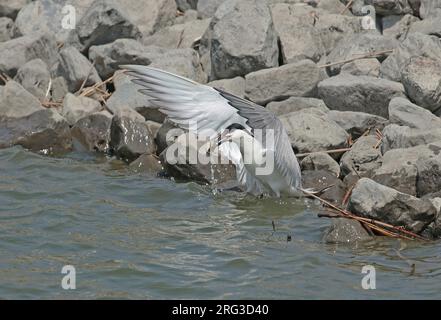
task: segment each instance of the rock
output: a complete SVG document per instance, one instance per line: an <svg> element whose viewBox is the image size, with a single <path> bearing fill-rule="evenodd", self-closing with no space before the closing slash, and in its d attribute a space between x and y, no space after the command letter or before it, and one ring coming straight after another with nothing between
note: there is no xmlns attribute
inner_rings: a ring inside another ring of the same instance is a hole
<svg viewBox="0 0 441 320"><path fill-rule="evenodd" d="M441 3L438 2L440 1L434 0L421 0L421 4L419 12L422 19L423 18L424 19L437 17L441 16Z"/></svg>
<svg viewBox="0 0 441 320"><path fill-rule="evenodd" d="M106 153L109 151L110 135L110 128L112 120L112 115L106 111L102 111L87 115L83 117L75 123L71 130L74 148L78 150L93 151Z"/></svg>
<svg viewBox="0 0 441 320"><path fill-rule="evenodd" d="M401 73L403 66L407 65L411 57L422 56L436 60L441 60L441 41L437 37L425 35L418 33L410 33L404 41L399 43L397 47L394 51L387 59L383 61L380 70L381 77L383 77L395 81L401 81Z"/></svg>
<svg viewBox="0 0 441 320"><path fill-rule="evenodd" d="M169 49L152 46L145 46L135 40L129 39L119 39L112 43L104 45L91 47L89 53L90 59L94 62L100 76L105 79L113 75L115 71L119 69L119 65L128 64L133 64L148 65L169 71L205 84L207 76L202 70L197 52L189 48L177 49Z"/></svg>
<svg viewBox="0 0 441 320"><path fill-rule="evenodd" d="M54 109L44 109L42 108L34 112L25 114L21 117L14 117L0 116L0 148L6 148L15 145L20 145L27 149L44 154L59 154L67 152L71 150L71 138L69 126L65 119L58 114Z"/></svg>
<svg viewBox="0 0 441 320"><path fill-rule="evenodd" d="M204 18L209 18L213 17L217 9L225 0L198 0L197 3L197 7L198 17L203 19Z"/></svg>
<svg viewBox="0 0 441 320"><path fill-rule="evenodd" d="M80 51L84 53L93 45L100 45L113 42L117 39L123 38L140 39L142 35L140 30L133 20L136 18L127 16L126 8L122 8L119 2L112 0L95 0L84 15L77 23L75 29L71 30L66 41L66 45L71 45L75 47ZM129 3L125 3L125 6L129 7ZM145 5L140 2L139 4Z"/></svg>
<svg viewBox="0 0 441 320"><path fill-rule="evenodd" d="M128 64L148 65L152 63L153 59L162 54L166 50L153 46L146 47L136 40L130 39L118 39L110 44L99 45L90 47L89 54L90 60L95 63L95 66L99 74L103 79L107 79L115 73L115 71L119 69L119 65Z"/></svg>
<svg viewBox="0 0 441 320"><path fill-rule="evenodd" d="M117 5L121 5L121 8L130 19L139 29L144 36L152 34L163 28L173 24L176 16L177 8L175 0L146 0L142 1L136 0L127 0L123 2L116 1Z"/></svg>
<svg viewBox="0 0 441 320"><path fill-rule="evenodd" d="M190 11L195 11L195 10L197 7L198 0L176 0L176 2L178 9L179 10L183 12Z"/></svg>
<svg viewBox="0 0 441 320"><path fill-rule="evenodd" d="M63 103L63 108L60 114L67 120L70 125L74 125L77 121L86 116L97 112L101 111L102 108L100 103L93 99L87 97L81 96L76 96L70 93L65 96Z"/></svg>
<svg viewBox="0 0 441 320"><path fill-rule="evenodd" d="M51 94L53 101L61 102L64 98L68 91L66 80L62 77L57 77L52 80L52 87Z"/></svg>
<svg viewBox="0 0 441 320"><path fill-rule="evenodd" d="M330 63L345 61L355 58L359 58L361 54L368 54L374 52L385 52L376 59L384 60L390 53L388 50L392 50L398 45L398 41L381 35L376 32L364 32L366 33L356 34L345 38L337 44L335 48L331 51L327 57L327 62ZM327 68L331 74L338 74L340 70L345 64L337 64ZM359 59L354 62L350 62L352 64L356 63L360 64ZM369 69L373 65L371 62Z"/></svg>
<svg viewBox="0 0 441 320"><path fill-rule="evenodd" d="M435 60L424 57L412 57L402 72L401 79L408 96L418 105L435 113L441 115L441 60Z"/></svg>
<svg viewBox="0 0 441 320"><path fill-rule="evenodd" d="M40 59L35 59L26 63L18 69L16 76L15 75L14 80L21 84L24 88L36 97L40 99L46 98L45 97L48 89L51 76L47 66L45 62Z"/></svg>
<svg viewBox="0 0 441 320"><path fill-rule="evenodd" d="M331 109L343 111L352 111L365 112L383 117L387 117L388 113L388 105L391 99L395 97L405 97L403 84L384 79L380 79L367 76L355 76L347 74L341 74L322 81L318 85L318 91L319 97L323 99L327 106Z"/></svg>
<svg viewBox="0 0 441 320"><path fill-rule="evenodd" d="M198 13L196 10L190 9L188 10L186 10L183 15L176 17L176 18L174 22L176 24L188 23L186 22L194 21L198 19Z"/></svg>
<svg viewBox="0 0 441 320"><path fill-rule="evenodd" d="M184 133L184 131L176 126L174 123L166 119L157 132L155 139L155 140L157 147L157 154L161 154L166 148L174 143L178 137Z"/></svg>
<svg viewBox="0 0 441 320"><path fill-rule="evenodd" d="M431 112L412 103L408 100L404 98L395 98L390 101L388 112L389 110L389 119L390 123L408 127L422 130L427 129L436 129L441 128L441 119L433 114Z"/></svg>
<svg viewBox="0 0 441 320"><path fill-rule="evenodd" d="M287 132L294 149L301 153L305 153L323 151L346 147L347 143L348 135L345 130L340 127L333 121L328 119L325 114L322 114L303 110L301 111L293 112L279 117Z"/></svg>
<svg viewBox="0 0 441 320"><path fill-rule="evenodd" d="M155 145L153 136L145 122L133 117L115 115L112 120L110 132L111 139L110 143L110 147L113 153L121 159L130 163L143 154L153 154L155 151Z"/></svg>
<svg viewBox="0 0 441 320"><path fill-rule="evenodd" d="M342 176L346 176L350 174L362 177L372 177L377 169L381 166L382 156L381 152L377 146L379 140L374 136L365 136L359 138L352 146L350 151L347 152L341 157L340 164Z"/></svg>
<svg viewBox="0 0 441 320"><path fill-rule="evenodd" d="M340 177L340 167L338 163L328 154L324 152L315 152L305 157L300 163L302 170L322 170L327 171L333 173L336 177Z"/></svg>
<svg viewBox="0 0 441 320"><path fill-rule="evenodd" d="M355 139L366 133L369 129L369 133L373 134L377 129L381 131L388 122L385 118L378 116L362 112L344 111L331 110L327 115L328 118L334 121L351 135L353 139Z"/></svg>
<svg viewBox="0 0 441 320"><path fill-rule="evenodd" d="M417 20L416 22L412 23L410 27L408 32L411 33L420 33L431 36L430 35L434 36L441 37L441 21L438 16L433 18L431 18L423 20Z"/></svg>
<svg viewBox="0 0 441 320"><path fill-rule="evenodd" d="M160 176L164 170L164 169L160 161L157 157L157 156L150 154L143 154L131 163L130 164L130 168L134 171L138 173L144 173L153 176Z"/></svg>
<svg viewBox="0 0 441 320"><path fill-rule="evenodd" d="M357 33L361 31L361 25L358 18L336 14L329 14L325 12L321 12L317 15L317 10L312 7L304 5L282 3L278 3L272 7L272 12L275 28L279 36L282 56L284 64L290 63L305 59L310 59L316 62L323 56L329 53L341 39L352 34Z"/></svg>
<svg viewBox="0 0 441 320"><path fill-rule="evenodd" d="M195 135L191 133L186 133L180 135L175 141L160 154L160 159L169 175L178 179L182 179L196 181L201 183L219 186L232 184L237 185L236 178L236 167L226 159L219 155L217 159L217 163L212 162L205 164L198 160L194 162L190 161L192 153L195 157L194 159L200 159L200 156L206 156L207 149L203 147L204 142L197 139Z"/></svg>
<svg viewBox="0 0 441 320"><path fill-rule="evenodd" d="M428 226L426 230L428 231L430 237L434 238L436 239L441 237L441 198L438 197L430 200L434 206L437 210L437 212L435 220Z"/></svg>
<svg viewBox="0 0 441 320"><path fill-rule="evenodd" d="M173 49L182 48L194 48L196 42L197 44L197 39L200 39L208 28L210 21L208 18L203 20L196 20L187 22L182 24L178 24L162 29L155 33L151 36L143 39L143 44L148 45Z"/></svg>
<svg viewBox="0 0 441 320"><path fill-rule="evenodd" d="M419 19L411 14L407 14L403 16L401 15L394 15L382 17L382 25L383 35L390 38L396 39L401 41L405 39L408 33L412 28L413 25L419 21Z"/></svg>
<svg viewBox="0 0 441 320"><path fill-rule="evenodd" d="M201 65L198 53L194 50L189 48L179 49L167 50L160 55L159 55L152 61L151 66L177 74L193 80L200 83L207 83L207 76L204 72Z"/></svg>
<svg viewBox="0 0 441 320"><path fill-rule="evenodd" d="M417 233L422 232L435 218L436 210L432 203L428 200L420 199L404 193L399 192L391 188L387 187L367 178L361 178L358 182L352 192L349 203L349 211L360 216L378 220L397 226L403 226L408 230Z"/></svg>
<svg viewBox="0 0 441 320"><path fill-rule="evenodd" d="M239 97L244 98L245 96L245 79L241 77L234 77L236 78L229 79L225 79L212 81L207 84L208 85L212 87L220 89L224 91L235 95Z"/></svg>
<svg viewBox="0 0 441 320"><path fill-rule="evenodd" d="M270 10L265 0L226 0L218 9L201 41L201 55L205 54L209 55L210 75L210 80L226 78L232 78L236 76L243 76L251 72L265 68L269 68L278 66L278 56L277 35L273 23Z"/></svg>
<svg viewBox="0 0 441 320"><path fill-rule="evenodd" d="M37 111L44 110L37 98L36 98L30 93L26 90L18 83L14 81L8 81L3 88L1 93L0 100L0 118L22 118L28 116Z"/></svg>
<svg viewBox="0 0 441 320"><path fill-rule="evenodd" d="M59 0L55 1L47 0L39 0L30 2L20 10L15 21L17 28L22 35L29 35L36 32L43 33L49 33L54 35L57 42L65 42L71 29L75 27L75 21L79 21L93 1L94 0L77 0L74 2L66 0ZM67 18L75 9L74 15L76 17L69 21ZM63 27L64 23L72 28Z"/></svg>
<svg viewBox="0 0 441 320"><path fill-rule="evenodd" d="M151 120L147 120L146 123L148 127L152 133L152 135L156 137L157 134L162 125L162 123L156 122Z"/></svg>
<svg viewBox="0 0 441 320"><path fill-rule="evenodd" d="M382 16L395 15L401 15L413 13L412 7L410 5L407 0L404 1L400 0L368 0L367 3L373 5L377 14Z"/></svg>
<svg viewBox="0 0 441 320"><path fill-rule="evenodd" d="M7 17L0 17L0 42L2 42L10 40L19 36L20 34L16 28L13 20Z"/></svg>
<svg viewBox="0 0 441 320"><path fill-rule="evenodd" d="M399 126L395 124L392 124L385 127L383 131L382 147L382 151L386 152L391 149L406 148L427 144L432 142L441 141L441 127L436 128L424 129L420 129L410 128L406 126Z"/></svg>
<svg viewBox="0 0 441 320"><path fill-rule="evenodd" d="M323 238L323 242L330 244L352 244L361 241L367 241L372 239L372 237L361 224L361 223L355 220L348 219L342 218L332 219L332 223L330 227L325 231Z"/></svg>
<svg viewBox="0 0 441 320"><path fill-rule="evenodd" d="M303 188L311 188L315 190L323 190L324 188L331 187L320 194L320 196L323 199L332 203L340 205L346 193L346 187L344 183L340 180L332 173L328 171L321 170L317 170L311 171L306 170L302 172L302 184Z"/></svg>
<svg viewBox="0 0 441 320"><path fill-rule="evenodd" d="M0 17L8 17L12 19L15 19L17 15L21 8L22 8L31 0L5 0L0 2Z"/></svg>
<svg viewBox="0 0 441 320"><path fill-rule="evenodd" d="M315 63L309 60L303 60L299 62L286 65L280 67L261 70L245 75L246 85L245 92L247 97L252 101L263 106L269 102L283 100L292 96L298 96L311 97L315 96L317 88L317 84L320 80L319 70Z"/></svg>
<svg viewBox="0 0 441 320"><path fill-rule="evenodd" d="M366 59L361 59L357 60L344 64L341 69L341 73L346 73L357 76L366 76L379 77L381 63L375 58L368 58Z"/></svg>
<svg viewBox="0 0 441 320"><path fill-rule="evenodd" d="M96 70L89 60L80 53L76 48L72 47L64 47L60 52L60 59L57 70L57 74L67 80L68 91L73 92L78 91L83 83L87 79L85 87L93 85L102 81Z"/></svg>
<svg viewBox="0 0 441 320"><path fill-rule="evenodd" d="M139 87L133 84L130 77L121 73L115 76L114 84L116 89L110 98L108 99L106 104L109 110L116 114L120 114L126 112L136 111L147 120L151 120L162 123L166 116L151 106L146 96L138 91Z"/></svg>
<svg viewBox="0 0 441 320"><path fill-rule="evenodd" d="M280 115L287 114L293 112L299 111L305 109L316 109L325 113L329 111L323 100L314 98L298 97L291 97L287 99L282 101L277 101L271 102L266 105L266 109L279 116Z"/></svg>
<svg viewBox="0 0 441 320"><path fill-rule="evenodd" d="M314 12L313 8L308 6L296 6L285 3L278 3L272 7L272 14L275 28L279 37L281 53L284 64L296 62L305 59L309 59L315 62L319 61L320 57L327 53L320 38L320 32L313 26L316 21L315 17L312 13Z"/></svg>
<svg viewBox="0 0 441 320"><path fill-rule="evenodd" d="M2 53L0 56L0 72L5 73L11 77L14 77L18 69L27 62L34 59L39 58L45 62L49 66L54 65L58 58L57 47L55 40L52 35L44 34L32 34L34 35L20 37L4 42L0 43L0 52Z"/></svg>
<svg viewBox="0 0 441 320"><path fill-rule="evenodd" d="M441 144L439 141L429 144L403 149L396 149L390 150L384 153L382 166L377 170L373 178L376 181L380 183L396 189L401 192L421 197L441 190L441 170L440 172L441 164Z"/></svg>

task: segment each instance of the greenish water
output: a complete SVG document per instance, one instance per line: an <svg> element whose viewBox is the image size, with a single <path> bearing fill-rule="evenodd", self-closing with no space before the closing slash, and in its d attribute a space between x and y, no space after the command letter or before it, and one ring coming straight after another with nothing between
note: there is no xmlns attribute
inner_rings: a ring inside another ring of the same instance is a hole
<svg viewBox="0 0 441 320"><path fill-rule="evenodd" d="M397 240L377 240L358 246L326 245L320 241L329 220L316 217L321 207L312 201L303 199L269 199L261 200L235 193L213 193L209 188L191 183L180 183L133 173L117 161L83 154L72 154L63 158L53 158L37 155L18 148L0 150L0 298L49 299L66 299L127 298L131 299L254 298L286 299L303 298L355 299L360 298L413 298L428 299L441 298L441 243L401 243ZM76 289L67 291L61 288L61 270L64 265L73 265L76 269ZM376 290L364 290L361 285L363 265L373 265L376 269ZM416 264L415 272L411 275L411 267L393 250L404 247L400 253ZM275 221L276 233L272 228L271 220Z"/></svg>

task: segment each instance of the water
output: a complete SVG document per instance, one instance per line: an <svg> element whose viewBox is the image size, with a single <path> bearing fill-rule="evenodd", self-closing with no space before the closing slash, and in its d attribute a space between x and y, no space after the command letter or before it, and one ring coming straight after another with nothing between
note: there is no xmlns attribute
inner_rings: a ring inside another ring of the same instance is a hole
<svg viewBox="0 0 441 320"><path fill-rule="evenodd" d="M327 245L321 242L322 235L330 220L316 217L321 207L310 200L280 199L261 200L235 193L212 193L209 188L191 183L180 183L133 173L124 165L114 160L82 154L72 154L63 158L54 158L37 155L18 148L0 150L0 298L51 299L126 298L130 299L257 298L281 299L304 298L351 299L364 298L401 298L441 299L441 243L425 244L384 239L355 246L341 245ZM61 288L61 270L64 265L73 265L76 269L76 289L68 291ZM363 265L373 265L376 269L376 290L364 290L361 285ZM411 267L393 249L400 249L402 255L416 264L415 272L411 274ZM272 223L273 219L277 230L273 232Z"/></svg>

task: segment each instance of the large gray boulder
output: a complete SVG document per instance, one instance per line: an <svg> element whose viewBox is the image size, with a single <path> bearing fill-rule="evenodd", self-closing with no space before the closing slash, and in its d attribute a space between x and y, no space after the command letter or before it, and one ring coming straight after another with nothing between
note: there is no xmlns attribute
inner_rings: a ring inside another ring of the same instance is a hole
<svg viewBox="0 0 441 320"><path fill-rule="evenodd" d="M112 76L117 69L118 71L120 65L127 64L133 64L148 65L169 71L202 83L206 83L207 75L203 72L197 52L190 48L174 49L170 49L153 46L145 46L138 42L132 39L119 39L111 43L103 45L91 47L89 53L90 59L94 62L99 75L104 78Z"/></svg>
<svg viewBox="0 0 441 320"><path fill-rule="evenodd" d="M302 173L302 184L303 188L311 188L314 190L321 190L325 189L320 195L321 198L337 205L341 205L343 199L347 191L346 186L340 179L335 176L335 174L325 170L303 170Z"/></svg>
<svg viewBox="0 0 441 320"><path fill-rule="evenodd" d="M395 124L402 126L406 126L411 128L424 130L435 129L441 128L441 119L429 111L415 104L404 98L398 98L398 97L391 100L388 108L389 114L389 119L390 123Z"/></svg>
<svg viewBox="0 0 441 320"><path fill-rule="evenodd" d="M421 0L421 4L419 12L422 19L423 18L424 19L436 17L440 17L441 15L441 3L437 0Z"/></svg>
<svg viewBox="0 0 441 320"><path fill-rule="evenodd" d="M344 129L343 129L333 121L328 119L325 114L318 112L313 112L305 110L301 110L280 116L279 118L287 131L290 141L296 151L302 153L317 152L346 147L347 143L348 135Z"/></svg>
<svg viewBox="0 0 441 320"><path fill-rule="evenodd" d="M21 117L14 117L12 118L0 116L0 148L6 148L15 145L20 145L32 151L47 155L58 155L70 151L72 147L72 143L69 125L63 117L58 112L53 109L42 109Z"/></svg>
<svg viewBox="0 0 441 320"><path fill-rule="evenodd" d="M64 28L62 24L69 20L68 15L74 11L75 21L79 21L94 0L78 0L74 1L64 0L59 0L55 1L51 0L39 0L30 2L20 10L15 21L18 31L23 35L29 35L36 32L43 33L49 33L53 34L58 42L65 42L71 29L71 28ZM73 18L68 22L72 23L71 27L75 27Z"/></svg>
<svg viewBox="0 0 441 320"><path fill-rule="evenodd" d="M390 124L384 128L383 132L382 147L382 151L386 152L391 149L406 148L427 144L432 142L441 141L441 127L436 128L418 129L412 128L405 126L401 126L394 124Z"/></svg>
<svg viewBox="0 0 441 320"><path fill-rule="evenodd" d="M225 0L198 0L197 3L197 7L198 17L201 18L209 18L213 17L217 9Z"/></svg>
<svg viewBox="0 0 441 320"><path fill-rule="evenodd" d="M343 73L348 73L357 76L366 76L379 77L381 63L375 58L368 58L364 59L360 59L347 63L342 66L340 71Z"/></svg>
<svg viewBox="0 0 441 320"><path fill-rule="evenodd" d="M32 0L4 0L0 2L0 16L4 17L2 16L8 17L12 19L15 19L18 13L25 5L31 1Z"/></svg>
<svg viewBox="0 0 441 320"><path fill-rule="evenodd" d="M151 45L168 48L174 49L179 48L194 48L196 43L203 35L206 31L210 23L210 19L206 19L202 20L197 20L191 21L181 24L176 24L159 30L151 36L143 38L142 43L146 45Z"/></svg>
<svg viewBox="0 0 441 320"><path fill-rule="evenodd" d="M407 230L417 233L421 233L430 223L434 221L436 214L436 209L430 200L417 198L380 184L368 178L361 178L354 188L351 195L348 208L351 212L360 216L378 220L400 227L404 227Z"/></svg>
<svg viewBox="0 0 441 320"><path fill-rule="evenodd" d="M247 97L254 102L258 104L264 105L272 101L277 101L286 99L292 96L312 97L316 95L317 85L320 80L320 73L316 64L309 60L303 60L299 62L285 65L280 67L261 70L245 75L246 85L245 92Z"/></svg>
<svg viewBox="0 0 441 320"><path fill-rule="evenodd" d="M91 6L79 21L77 21L75 28L69 34L66 43L75 47L80 51L84 53L93 45L99 45L109 43L120 38L127 38L140 39L142 34L137 25L133 22L133 18L128 15L121 3L113 0L95 0Z"/></svg>
<svg viewBox="0 0 441 320"><path fill-rule="evenodd" d="M101 111L102 107L100 103L96 100L87 97L81 96L76 96L70 93L65 96L63 103L63 107L61 111L61 115L65 118L70 125L74 125L77 121L86 116L97 112Z"/></svg>
<svg viewBox="0 0 441 320"><path fill-rule="evenodd" d="M0 42L2 42L10 40L19 36L20 34L15 25L13 20L7 17L0 17Z"/></svg>
<svg viewBox="0 0 441 320"><path fill-rule="evenodd" d="M38 58L42 60L49 66L54 65L58 59L57 46L55 39L51 34L33 34L28 36L24 36L0 43L0 52L2 53L0 56L0 72L5 73L11 77L14 77L19 68L29 61Z"/></svg>
<svg viewBox="0 0 441 320"><path fill-rule="evenodd" d="M201 41L201 54L207 56L210 73L210 80L226 78L232 78L236 76L243 76L251 72L265 68L269 68L278 66L278 56L277 35L273 23L270 10L265 0L226 0L218 9Z"/></svg>
<svg viewBox="0 0 441 320"><path fill-rule="evenodd" d="M416 32L412 30L414 25L420 21L418 18L410 14L403 15L405 16L399 15L394 15L382 17L381 21L382 23L382 32L384 36L402 41L404 40L409 32Z"/></svg>
<svg viewBox="0 0 441 320"><path fill-rule="evenodd" d="M439 37L441 37L441 20L437 17L427 19L423 20L418 20L410 25L408 33L421 33L427 35L431 35Z"/></svg>
<svg viewBox="0 0 441 320"><path fill-rule="evenodd" d="M328 107L325 104L322 99L303 97L292 97L281 101L275 101L271 102L266 105L266 109L270 111L276 115L280 115L287 114L291 112L299 111L305 109L316 109L325 113L329 111Z"/></svg>
<svg viewBox="0 0 441 320"><path fill-rule="evenodd" d="M412 57L402 71L401 76L401 80L409 97L418 105L431 111L441 116L441 60L435 60L428 57Z"/></svg>
<svg viewBox="0 0 441 320"><path fill-rule="evenodd" d="M383 60L391 53L387 51L394 49L398 45L398 41L374 32L370 31L365 33L356 34L346 37L336 45L326 58L327 62L332 63L347 61L351 59L358 58L363 54L367 54L375 52L383 52L378 57L378 59ZM339 73L344 63L341 63L328 67L331 73L335 74ZM356 62L352 62L353 65Z"/></svg>
<svg viewBox="0 0 441 320"><path fill-rule="evenodd" d="M303 159L300 164L302 170L321 170L328 171L334 174L336 177L340 177L340 167L338 163L328 154L324 152L314 152Z"/></svg>
<svg viewBox="0 0 441 320"><path fill-rule="evenodd" d="M370 134L375 133L376 129L381 131L388 122L388 120L382 117L362 112L346 111L342 111L332 110L327 113L328 118L334 121L349 133L352 137L354 139L359 137L367 132Z"/></svg>
<svg viewBox="0 0 441 320"><path fill-rule="evenodd" d="M350 174L362 177L370 177L374 175L376 169L377 169L381 166L382 156L380 149L378 147L378 139L374 136L365 136L360 138L351 146L351 150L345 153L340 160L340 164L342 176L346 176Z"/></svg>
<svg viewBox="0 0 441 320"><path fill-rule="evenodd" d="M75 123L71 130L74 148L81 151L83 150L91 152L93 151L106 153L109 151L110 137L110 128L112 120L112 115L106 111L102 111L87 115L83 117Z"/></svg>
<svg viewBox="0 0 441 320"><path fill-rule="evenodd" d="M372 237L362 225L359 221L349 219L341 218L333 219L330 227L326 229L323 238L323 242L330 244L353 244L359 242L372 240Z"/></svg>
<svg viewBox="0 0 441 320"><path fill-rule="evenodd" d="M245 79L242 77L236 77L231 79L227 79L215 80L208 83L206 84L208 85L215 88L220 89L226 92L231 93L242 98L246 97L245 96Z"/></svg>
<svg viewBox="0 0 441 320"><path fill-rule="evenodd" d="M339 14L331 14L304 4L299 4L277 3L272 8L272 12L275 28L279 36L282 56L284 63L290 63L305 59L310 59L316 62L323 56L327 54L334 48L337 43L345 37L361 31L361 25L358 18L349 16L343 16Z"/></svg>
<svg viewBox="0 0 441 320"><path fill-rule="evenodd" d="M40 59L35 59L28 62L19 68L15 77L14 76L14 80L20 83L25 89L31 93L36 97L40 99L45 99L51 77L48 67L46 63Z"/></svg>
<svg viewBox="0 0 441 320"><path fill-rule="evenodd" d="M40 111L44 109L41 105L38 99L35 97L24 88L20 84L15 81L8 81L2 89L0 99L0 117L7 118L20 118L25 117L37 111Z"/></svg>
<svg viewBox="0 0 441 320"><path fill-rule="evenodd" d="M407 65L411 57L422 56L436 60L441 60L441 41L438 37L426 35L419 33L410 33L404 41L399 43L397 48L395 48L393 53L389 55L387 59L383 61L380 70L381 76L394 81L401 81L401 72L403 67Z"/></svg>
<svg viewBox="0 0 441 320"><path fill-rule="evenodd" d="M102 81L95 68L86 57L81 54L76 48L71 46L63 48L60 52L60 57L57 69L57 74L65 79L67 83L68 89L71 92L75 92L79 90L84 82L86 80L84 87L91 86Z"/></svg>
<svg viewBox="0 0 441 320"><path fill-rule="evenodd" d="M146 174L150 176L163 176L164 168L160 161L156 155L148 154L143 154L134 161L130 163L129 168L133 171L140 174Z"/></svg>
<svg viewBox="0 0 441 320"><path fill-rule="evenodd" d="M441 144L439 141L423 145L402 149L395 149L387 151L383 156L382 166L378 169L373 177L374 180L380 183L396 189L402 192L416 196L422 196L436 192L441 189Z"/></svg>
<svg viewBox="0 0 441 320"><path fill-rule="evenodd" d="M387 117L388 113L388 106L391 99L395 97L405 97L404 88L401 83L395 82L389 80L376 78L367 76L355 76L347 74L341 74L322 81L318 84L318 93L320 98L323 99L327 106L331 109L343 111L352 111L365 112L383 117Z"/></svg>
<svg viewBox="0 0 441 320"><path fill-rule="evenodd" d="M121 116L117 115L113 117L110 130L110 148L113 154L114 154L121 159L130 163L143 154L154 154L156 149L153 135L145 121L140 121L138 118L130 116Z"/></svg>

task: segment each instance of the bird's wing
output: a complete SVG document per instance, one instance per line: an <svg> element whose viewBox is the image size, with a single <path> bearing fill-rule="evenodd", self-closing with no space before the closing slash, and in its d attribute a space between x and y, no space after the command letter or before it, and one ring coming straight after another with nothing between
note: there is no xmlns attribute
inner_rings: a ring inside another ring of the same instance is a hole
<svg viewBox="0 0 441 320"><path fill-rule="evenodd" d="M169 117L172 122L185 129L195 131L199 134L205 130L210 130L214 132L219 132L226 128L233 123L238 123L245 126L246 119L239 115L237 109L233 107L229 104L227 99L223 98L218 91L211 87L197 83L189 79L161 70L155 68L137 65L123 65L119 67L127 70L126 73L134 78L132 81L141 86L140 92L146 95L151 104ZM196 124L197 128L191 126Z"/></svg>

